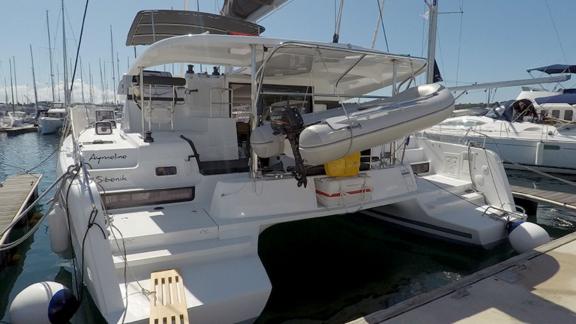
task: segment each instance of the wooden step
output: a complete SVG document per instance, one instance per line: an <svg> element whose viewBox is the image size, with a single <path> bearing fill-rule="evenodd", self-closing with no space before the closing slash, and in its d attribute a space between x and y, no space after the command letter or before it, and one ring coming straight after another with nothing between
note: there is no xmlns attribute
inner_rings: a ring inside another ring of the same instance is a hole
<svg viewBox="0 0 576 324"><path fill-rule="evenodd" d="M154 293L150 299L150 311L149 324L189 324L187 305L183 281L178 271L174 269L164 271L154 272L150 274L151 289Z"/></svg>

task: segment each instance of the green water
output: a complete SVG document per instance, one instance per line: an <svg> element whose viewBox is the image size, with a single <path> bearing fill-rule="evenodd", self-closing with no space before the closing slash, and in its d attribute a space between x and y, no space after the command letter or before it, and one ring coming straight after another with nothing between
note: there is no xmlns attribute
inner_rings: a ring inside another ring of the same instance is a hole
<svg viewBox="0 0 576 324"><path fill-rule="evenodd" d="M378 310L459 279L478 270L506 259L515 254L508 245L503 245L489 251L456 245L408 233L372 218L355 214L302 221L274 226L268 229L261 235L259 253L274 287L268 305L259 319L259 323L305 322L340 323ZM48 280L60 282L70 287L72 278L71 263L51 253L46 225L44 225L26 242L16 250L14 260L0 274L0 318L6 321L9 302L25 287L36 282ZM10 175L35 165L57 149L58 137L30 133L8 138L0 133L0 182ZM576 221L576 216L547 206L540 206L537 214L530 218L545 227L553 237L559 237L572 231L571 223ZM560 191L570 191L574 189L555 181L546 180L521 172L511 173L510 182L518 184L531 184ZM87 297L72 323L101 323L102 319L91 300ZM56 161L54 156L36 170L44 174L39 190L45 189L55 178ZM40 211L45 211L47 200L40 207Z"/></svg>

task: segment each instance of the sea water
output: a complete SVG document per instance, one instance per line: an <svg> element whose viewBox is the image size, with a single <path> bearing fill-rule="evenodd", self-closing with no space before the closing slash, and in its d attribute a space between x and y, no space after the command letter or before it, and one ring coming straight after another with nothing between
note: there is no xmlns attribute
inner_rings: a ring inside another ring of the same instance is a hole
<svg viewBox="0 0 576 324"><path fill-rule="evenodd" d="M301 221L273 226L262 233L259 244L259 253L273 285L271 297L258 323L304 322L309 323L341 323L390 306L401 301L444 285L516 255L507 243L488 251L427 238L406 232L375 219L358 214L349 214ZM72 287L72 266L70 261L62 259L51 252L46 223L32 237L17 249L12 261L0 274L0 319L7 321L8 305L17 293L29 285L41 281L56 281ZM47 160L33 171L44 174L39 188L42 192L55 180L56 156L59 140L57 136L27 133L12 138L0 133L0 181L13 174L26 171L44 160ZM573 232L576 215L541 204L536 215L530 215L530 220L538 222L555 238ZM576 192L575 188L531 174L517 171L509 173L511 183L569 192ZM72 323L100 323L104 322L89 296L73 319ZM39 211L46 212L49 198L42 201Z"/></svg>

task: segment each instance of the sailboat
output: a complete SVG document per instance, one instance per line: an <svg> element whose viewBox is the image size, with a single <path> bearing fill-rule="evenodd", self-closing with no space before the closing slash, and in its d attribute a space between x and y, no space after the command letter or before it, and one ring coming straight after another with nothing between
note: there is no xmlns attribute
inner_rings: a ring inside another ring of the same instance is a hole
<svg viewBox="0 0 576 324"><path fill-rule="evenodd" d="M255 320L263 309L273 287L258 254L258 235L274 224L361 211L374 216L467 244L490 247L508 238L506 228L514 229L512 234L526 230L526 215L515 206L502 165L495 154L484 149L411 137L410 134L444 120L454 108L454 99L449 90L435 83L401 89L401 85L425 71L428 60L349 45L259 37L261 26L241 20L204 13L173 11L139 11L128 34L127 45L147 45L121 80L118 93L125 98L121 123L103 117L88 121L83 107L70 108L70 125L59 152L57 173L66 179L49 218L52 250L64 256L73 249L79 270L77 281L86 286L103 317L110 323L172 322L231 323ZM190 65L184 79L153 68L174 62ZM392 86L392 97L374 95L373 91ZM372 100L362 104L349 104L351 97ZM195 70L198 65L211 66L212 73Z"/></svg>

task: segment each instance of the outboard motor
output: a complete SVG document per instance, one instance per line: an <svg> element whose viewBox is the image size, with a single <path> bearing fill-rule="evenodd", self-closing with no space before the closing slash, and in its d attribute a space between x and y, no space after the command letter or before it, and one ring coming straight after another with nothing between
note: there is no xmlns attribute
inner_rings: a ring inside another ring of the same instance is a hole
<svg viewBox="0 0 576 324"><path fill-rule="evenodd" d="M295 168L294 175L298 183L298 187L302 186L306 187L307 184L306 171L303 160L299 151L299 138L300 134L304 128L303 118L298 110L287 106L272 109L270 116L272 130L274 135L285 135L289 142L290 142L295 161Z"/></svg>

